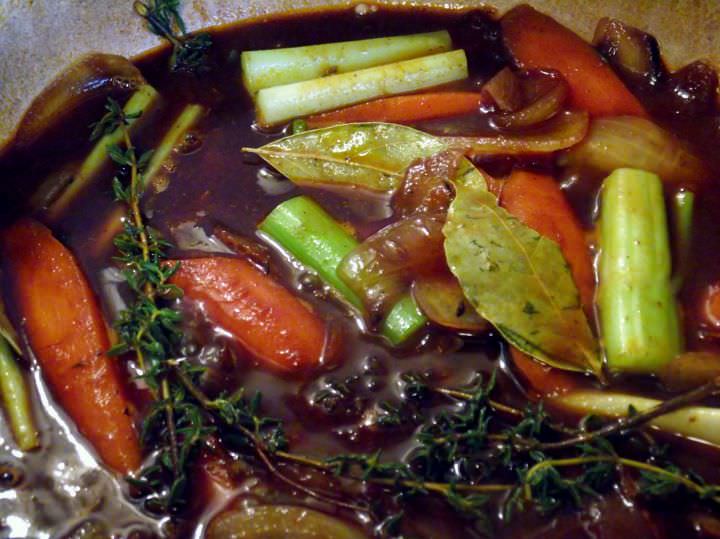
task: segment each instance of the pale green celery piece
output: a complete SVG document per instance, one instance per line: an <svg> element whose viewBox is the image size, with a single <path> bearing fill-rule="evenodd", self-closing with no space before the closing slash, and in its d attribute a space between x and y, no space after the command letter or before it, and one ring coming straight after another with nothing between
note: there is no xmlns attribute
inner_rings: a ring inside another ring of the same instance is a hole
<svg viewBox="0 0 720 539"><path fill-rule="evenodd" d="M143 175L143 189L147 187L169 157L172 151L178 144L183 136L202 118L206 111L204 106L193 104L185 107L177 117L156 148ZM122 219L126 211L123 206L118 205L111 212L109 216L98 240L98 245L103 246L111 244L112 238L122 230Z"/></svg>
<svg viewBox="0 0 720 539"><path fill-rule="evenodd" d="M692 243L694 206L695 196L692 191L683 190L676 193L673 199L673 207L675 247L675 257L676 263L672 279L673 290L677 293L682 287L688 272L690 260Z"/></svg>
<svg viewBox="0 0 720 539"><path fill-rule="evenodd" d="M249 93L254 94L261 89L303 81L338 73L343 73L438 53L450 50L452 45L450 35L446 30L428 33L340 42L298 47L243 52L241 58L243 82Z"/></svg>
<svg viewBox="0 0 720 539"><path fill-rule="evenodd" d="M274 125L296 118L340 108L346 106L382 97L416 91L467 78L468 74L467 59L463 49L364 69L260 90L257 95L256 108L258 121L263 125Z"/></svg>
<svg viewBox="0 0 720 539"><path fill-rule="evenodd" d="M618 169L606 178L602 187L600 221L598 226L600 251L598 270L599 276L598 303L602 336L608 367L611 371L639 373L656 373L682 350L682 338L678 315L678 309L670 281L671 260L662 183L658 176L649 172L633 169Z"/></svg>
<svg viewBox="0 0 720 539"><path fill-rule="evenodd" d="M100 171L110 159L107 150L108 146L120 143L123 137L122 128L117 128L116 130L100 138L74 175L73 180L48 210L48 215L51 219L56 217L63 212L77 195ZM144 114L159 101L160 95L151 85L142 85L128 100L123 109L126 114ZM142 116L138 120L133 121L129 127L131 133L141 124Z"/></svg>
<svg viewBox="0 0 720 539"><path fill-rule="evenodd" d="M31 450L39 445L38 435L30 404L30 398L26 382L7 341L0 336L0 394L14 437L19 448L24 451Z"/></svg>
<svg viewBox="0 0 720 539"><path fill-rule="evenodd" d="M281 203L260 224L259 229L306 267L313 270L355 308L363 312L362 302L338 276L337 269L341 262L358 244L357 240L330 216L326 211L310 198L303 196L299 196ZM412 297L408 295L398 302L391 310L383 324L381 333L394 345L400 344L426 323L426 318L421 314Z"/></svg>
<svg viewBox="0 0 720 539"><path fill-rule="evenodd" d="M205 114L206 110L203 106L195 104L185 106L177 117L170 128L165 134L160 142L157 146L143 175L144 186L147 187L164 162L166 161L172 151L178 144L181 139L199 120Z"/></svg>
<svg viewBox="0 0 720 539"><path fill-rule="evenodd" d="M628 415L630 409L644 412L661 404L659 400L628 394L588 389L575 391L566 394L552 399L553 406L559 406L566 410L585 416L590 415L604 417L623 417ZM664 431L679 434L689 438L705 441L712 444L720 446L720 408L704 406L690 406L658 417L651 420L649 424Z"/></svg>
<svg viewBox="0 0 720 539"><path fill-rule="evenodd" d="M400 345L419 330L426 325L428 320L420 310L412 296L409 294L399 300L392 308L383 322L381 328L381 333L395 346Z"/></svg>

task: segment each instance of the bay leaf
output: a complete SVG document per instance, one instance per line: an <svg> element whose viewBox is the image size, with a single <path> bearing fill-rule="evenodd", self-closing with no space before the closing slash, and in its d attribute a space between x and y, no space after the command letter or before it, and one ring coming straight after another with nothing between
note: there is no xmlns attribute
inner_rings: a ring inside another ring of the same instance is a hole
<svg viewBox="0 0 720 539"><path fill-rule="evenodd" d="M392 191L400 185L407 169L413 161L433 155L445 149L447 145L442 139L405 126L387 123L351 123L302 132L270 143L259 148L246 148L242 150L258 154L281 173L296 184L330 184L356 187L385 192Z"/></svg>
<svg viewBox="0 0 720 539"><path fill-rule="evenodd" d="M557 243L540 235L522 223L498 205L496 197L478 182L472 180L455 182L456 196L450 207L443 231L445 238L444 247L449 267L460 283L467 299L481 316L493 324L511 344L540 361L560 369L591 372L601 377L601 365L597 343L580 304L579 295L567 263Z"/></svg>

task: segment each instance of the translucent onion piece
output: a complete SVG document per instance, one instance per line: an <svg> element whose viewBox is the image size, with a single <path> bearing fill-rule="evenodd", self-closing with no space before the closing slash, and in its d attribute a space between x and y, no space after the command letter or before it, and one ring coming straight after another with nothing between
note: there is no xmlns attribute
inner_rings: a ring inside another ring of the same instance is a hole
<svg viewBox="0 0 720 539"><path fill-rule="evenodd" d="M587 133L589 124L589 115L585 112L572 112L566 111L556 116L536 129L522 133L514 134L502 134L491 136L469 137L439 137L447 144L449 148L461 150L469 157L488 155L510 155L547 153L567 149L581 142Z"/></svg>
<svg viewBox="0 0 720 539"><path fill-rule="evenodd" d="M431 215L419 215L404 219L386 227L367 239L345 257L338 268L337 273L343 281L361 300L366 309L373 315L384 314L407 290L414 274L439 269L444 262L442 221Z"/></svg>
<svg viewBox="0 0 720 539"><path fill-rule="evenodd" d="M593 169L602 174L608 174L617 168L633 168L655 173L665 182L692 184L706 179L707 171L702 162L677 138L651 121L642 118L630 116L595 118L591 123L588 135L583 142L567 153L563 160L564 164L572 167Z"/></svg>
<svg viewBox="0 0 720 539"><path fill-rule="evenodd" d="M456 176L462 155L460 152L446 151L437 154L431 157L414 162L407 170L403 182L392 199L393 208L398 216L405 217L416 212L425 213L445 213L451 201L453 192L450 183Z"/></svg>
<svg viewBox="0 0 720 539"><path fill-rule="evenodd" d="M603 18L598 23L593 40L593 44L604 57L616 68L622 73L638 77L642 77L652 82L656 81L662 72L662 64L658 44L653 37L635 28L626 25L615 19Z"/></svg>
<svg viewBox="0 0 720 539"><path fill-rule="evenodd" d="M208 236L204 229L200 226L193 222L184 222L175 226L171 229L174 242L179 249L191 251L198 251L210 253L232 254L235 252L217 238L213 236Z"/></svg>
<svg viewBox="0 0 720 539"><path fill-rule="evenodd" d="M456 330L471 332L480 332L490 328L489 323L480 316L466 299L458 282L452 275L442 273L437 275L421 276L414 282L412 291L416 302L425 316L433 322L441 326Z"/></svg>
<svg viewBox="0 0 720 539"><path fill-rule="evenodd" d="M365 539L365 535L347 523L315 510L296 506L268 506L250 508L240 511L230 511L223 514L213 520L209 527L206 535L207 539L285 539L291 537L295 539Z"/></svg>
<svg viewBox="0 0 720 539"><path fill-rule="evenodd" d="M500 110L508 112L516 111L523 106L524 97L523 90L520 78L508 67L501 70L495 75L483 86L482 91L490 96Z"/></svg>
<svg viewBox="0 0 720 539"><path fill-rule="evenodd" d="M564 79L558 77L553 79L548 88L528 105L523 108L512 113L496 115L492 120L492 124L499 129L508 130L516 130L536 125L541 123L555 116L561 109L569 94L568 86Z"/></svg>
<svg viewBox="0 0 720 539"><path fill-rule="evenodd" d="M658 376L666 388L671 391L682 391L703 385L720 375L720 355L716 353L704 352L687 352L677 356L663 367Z"/></svg>
<svg viewBox="0 0 720 539"><path fill-rule="evenodd" d="M29 146L41 136L43 132L57 125L65 118L69 117L82 105L92 99L113 95L130 93L146 82L137 67L124 57L106 54L91 54L80 59L66 70L54 81L32 103L20 122L15 141L15 147L22 148Z"/></svg>

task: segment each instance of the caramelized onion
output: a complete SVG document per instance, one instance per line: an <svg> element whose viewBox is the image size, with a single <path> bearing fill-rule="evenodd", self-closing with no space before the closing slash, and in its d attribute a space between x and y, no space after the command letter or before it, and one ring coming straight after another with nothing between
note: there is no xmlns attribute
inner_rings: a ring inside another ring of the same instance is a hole
<svg viewBox="0 0 720 539"><path fill-rule="evenodd" d="M544 77L538 81L530 79L531 89L527 94L538 93L534 96L528 95L530 104L512 113L494 115L491 121L492 125L501 130L517 130L542 123L556 115L561 109L569 94L569 88L564 79L559 77Z"/></svg>
<svg viewBox="0 0 720 539"><path fill-rule="evenodd" d="M15 148L24 148L32 144L46 131L58 125L66 118L74 114L76 110L92 99L101 98L111 95L120 95L132 92L145 81L138 68L127 59L117 55L95 53L84 57L73 64L48 86L32 103L20 122L15 140Z"/></svg>
<svg viewBox="0 0 720 539"><path fill-rule="evenodd" d="M402 184L393 197L392 204L394 211L402 218L417 212L424 213L444 213L448 208L452 195L452 189L449 182L455 178L462 154L456 151L446 151L425 159L414 162L407 170Z"/></svg>
<svg viewBox="0 0 720 539"><path fill-rule="evenodd" d="M666 388L671 391L683 391L698 387L720 376L720 355L708 352L687 352L677 356L663 367L658 376Z"/></svg>
<svg viewBox="0 0 720 539"><path fill-rule="evenodd" d="M511 112L517 110L522 107L524 100L523 88L519 77L509 67L505 67L496 74L486 83L482 86L482 92L490 96L501 111Z"/></svg>
<svg viewBox="0 0 720 539"><path fill-rule="evenodd" d="M364 241L344 258L337 270L338 275L352 291L360 297L367 310L373 315L383 315L407 290L414 274L436 270L444 261L442 220L430 215L416 215L399 221L384 228Z"/></svg>
<svg viewBox="0 0 720 539"><path fill-rule="evenodd" d="M427 318L438 325L452 329L470 332L479 332L489 329L489 323L480 316L466 299L460 286L456 279L448 272L435 275L421 276L413 284L413 295L420 309Z"/></svg>
<svg viewBox="0 0 720 539"><path fill-rule="evenodd" d="M214 519L208 529L206 538L211 539L285 539L291 537L297 539L363 539L365 535L347 523L318 511L298 506L275 506L265 505L238 511L230 511L222 514Z"/></svg>
<svg viewBox="0 0 720 539"><path fill-rule="evenodd" d="M639 117L621 116L594 119L585 140L566 154L564 164L572 167L593 169L603 174L608 174L615 169L627 167L640 169L655 173L665 181L690 184L706 179L707 172L702 162L678 138L649 120Z"/></svg>
<svg viewBox="0 0 720 539"><path fill-rule="evenodd" d="M559 114L536 129L516 134L500 134L492 136L468 137L442 137L450 148L460 150L470 157L477 157L487 155L511 155L548 153L569 148L581 142L587 133L589 124L589 115L585 112L573 112L567 111Z"/></svg>
<svg viewBox="0 0 720 539"><path fill-rule="evenodd" d="M604 18L598 22L593 40L593 44L598 50L621 74L636 77L641 77L652 83L657 82L662 75L663 69L658 45L655 39L648 34L614 19Z"/></svg>

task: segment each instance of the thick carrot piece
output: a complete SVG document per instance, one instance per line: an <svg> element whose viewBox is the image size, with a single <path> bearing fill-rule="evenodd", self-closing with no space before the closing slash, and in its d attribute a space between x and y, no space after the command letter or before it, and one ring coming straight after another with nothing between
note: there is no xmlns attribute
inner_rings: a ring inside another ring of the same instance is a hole
<svg viewBox="0 0 720 539"><path fill-rule="evenodd" d="M501 206L522 222L540 234L558 243L564 256L569 264L585 310L592 308L595 284L594 273L589 248L586 242L583 229L559 186L551 177L515 169L503 186L500 201Z"/></svg>
<svg viewBox="0 0 720 539"><path fill-rule="evenodd" d="M4 269L9 281L11 294L23 320L26 334L46 379L55 397L108 466L120 473L127 473L139 468L141 461L140 446L130 413L131 405L126 395L117 363L104 354L110 346L107 331L94 296L74 257L51 233L46 227L32 220L23 220L3 232L0 239Z"/></svg>
<svg viewBox="0 0 720 539"><path fill-rule="evenodd" d="M523 69L545 69L558 71L568 82L571 92L571 102L574 107L588 111L593 116L633 115L646 117L647 113L637 98L632 94L604 60L590 45L577 35L551 18L526 5L521 5L511 10L502 17L501 24L506 47L514 58L517 66Z"/></svg>
<svg viewBox="0 0 720 539"><path fill-rule="evenodd" d="M342 123L363 122L376 122L407 123L438 118L478 112L481 106L487 103L487 99L480 93L470 92L439 92L422 94L406 95L384 98L312 116L308 117L307 124L309 128L318 128Z"/></svg>
<svg viewBox="0 0 720 539"><path fill-rule="evenodd" d="M294 371L315 367L330 355L326 345L328 341L325 323L308 307L289 291L245 260L235 258L210 257L183 260L179 269L172 279L173 283L183 289L185 296L192 300L203 302L208 317L227 331L262 364L284 371Z"/></svg>

